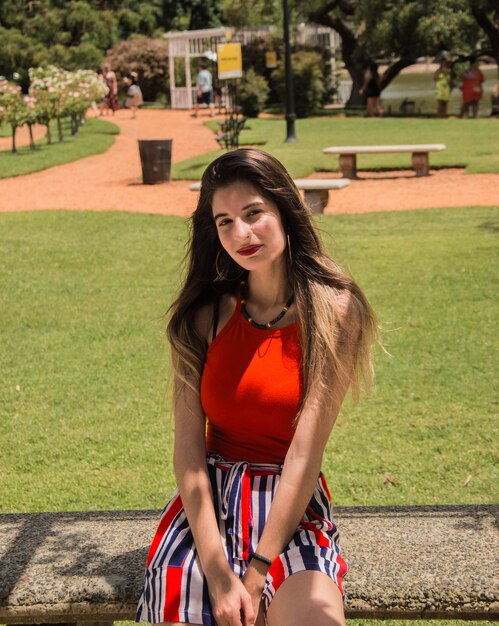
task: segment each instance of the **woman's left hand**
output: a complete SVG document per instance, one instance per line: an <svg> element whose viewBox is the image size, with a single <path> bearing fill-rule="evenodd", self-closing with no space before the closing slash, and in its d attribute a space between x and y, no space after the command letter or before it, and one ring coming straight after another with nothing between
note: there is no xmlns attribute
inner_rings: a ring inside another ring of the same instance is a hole
<svg viewBox="0 0 499 626"><path fill-rule="evenodd" d="M253 561L249 566L244 575L242 581L247 590L250 595L256 617L255 626L264 626L265 624L262 602L262 594L264 587L267 570L267 566L258 562Z"/></svg>

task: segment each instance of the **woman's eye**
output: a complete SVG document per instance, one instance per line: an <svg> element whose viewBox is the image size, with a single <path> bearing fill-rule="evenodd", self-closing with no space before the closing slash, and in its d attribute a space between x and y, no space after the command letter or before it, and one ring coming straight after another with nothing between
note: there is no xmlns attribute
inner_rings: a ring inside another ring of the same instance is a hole
<svg viewBox="0 0 499 626"><path fill-rule="evenodd" d="M262 212L260 209L257 209L249 211L248 216L254 216Z"/></svg>
<svg viewBox="0 0 499 626"><path fill-rule="evenodd" d="M230 220L224 219L219 221L218 226L221 227L226 225L230 223Z"/></svg>

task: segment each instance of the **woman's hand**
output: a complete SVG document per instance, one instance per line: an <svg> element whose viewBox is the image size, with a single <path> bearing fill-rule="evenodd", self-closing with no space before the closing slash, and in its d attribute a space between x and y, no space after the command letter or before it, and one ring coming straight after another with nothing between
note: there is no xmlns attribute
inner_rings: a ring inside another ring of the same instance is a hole
<svg viewBox="0 0 499 626"><path fill-rule="evenodd" d="M218 626L254 626L256 617L251 596L241 580L229 569L207 576L210 600L214 617Z"/></svg>
<svg viewBox="0 0 499 626"><path fill-rule="evenodd" d="M246 571L243 577L243 583L250 596L255 617L255 626L264 626L265 623L262 605L262 593L264 588L265 580L268 569L266 565L258 561L253 560Z"/></svg>

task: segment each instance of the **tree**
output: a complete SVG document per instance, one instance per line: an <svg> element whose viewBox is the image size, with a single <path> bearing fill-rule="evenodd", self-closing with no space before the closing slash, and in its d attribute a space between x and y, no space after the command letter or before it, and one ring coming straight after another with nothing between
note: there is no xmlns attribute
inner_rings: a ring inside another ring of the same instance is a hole
<svg viewBox="0 0 499 626"><path fill-rule="evenodd" d="M280 0L255 0L251 3L246 0L222 0L221 6L224 18L228 24L239 28L246 27L252 27L257 28L263 26L269 26L283 23L282 4Z"/></svg>
<svg viewBox="0 0 499 626"><path fill-rule="evenodd" d="M156 100L159 94L169 95L168 68L168 43L163 39L153 39L142 37L120 42L109 51L106 59L115 71L119 82L132 71L138 72L138 79L145 101L151 102Z"/></svg>
<svg viewBox="0 0 499 626"><path fill-rule="evenodd" d="M0 81L0 107L2 110L2 118L11 126L12 148L12 152L17 153L16 140L16 136L17 128L26 122L29 114L28 109L28 105L22 96L20 86L11 84L4 80Z"/></svg>
<svg viewBox="0 0 499 626"><path fill-rule="evenodd" d="M210 28L222 26L222 13L219 0L190 0L186 3L190 9L190 15L189 30Z"/></svg>
<svg viewBox="0 0 499 626"><path fill-rule="evenodd" d="M487 37L490 50L490 54L495 60L498 66L498 74L499 72L499 6L496 0L470 0L469 3L472 14L477 23L484 32Z"/></svg>
<svg viewBox="0 0 499 626"><path fill-rule="evenodd" d="M113 0L0 0L0 74L10 79L15 72L20 74L24 91L28 87L27 71L32 66L56 64L66 69L91 68L96 69L105 57L107 51L121 41L138 36L153 38L159 38L163 32L173 29L202 28L221 25L220 0Z"/></svg>
<svg viewBox="0 0 499 626"><path fill-rule="evenodd" d="M444 51L470 51L477 36L477 27L464 0L395 0L388 2L381 0L365 0L359 3L352 0L333 0L328 2L323 0L297 0L297 6L303 10L311 21L331 28L338 32L342 41L342 57L353 84L347 106L364 105L364 99L359 92L363 82L365 69L372 62L383 58L389 62L387 68L381 77L381 89L386 88L402 69L415 63L418 57L438 54Z"/></svg>

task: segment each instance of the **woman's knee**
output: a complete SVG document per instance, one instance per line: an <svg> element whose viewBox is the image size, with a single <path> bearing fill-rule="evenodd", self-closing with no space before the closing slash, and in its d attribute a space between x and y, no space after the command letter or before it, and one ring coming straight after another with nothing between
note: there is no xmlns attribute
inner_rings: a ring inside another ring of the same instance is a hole
<svg viewBox="0 0 499 626"><path fill-rule="evenodd" d="M342 596L334 581L325 574L317 571L307 571L294 574L285 580L277 591L270 605L267 615L268 626L303 626L303 624L314 624L314 626L345 626L345 622Z"/></svg>

